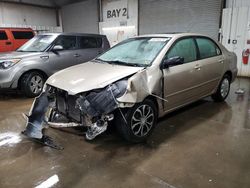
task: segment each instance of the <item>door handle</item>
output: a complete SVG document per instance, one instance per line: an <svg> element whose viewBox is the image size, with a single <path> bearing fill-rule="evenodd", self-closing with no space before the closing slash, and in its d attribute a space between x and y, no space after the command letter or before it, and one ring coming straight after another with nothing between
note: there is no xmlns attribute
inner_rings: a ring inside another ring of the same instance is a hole
<svg viewBox="0 0 250 188"><path fill-rule="evenodd" d="M49 59L49 56L45 55L46 56L40 56L41 59Z"/></svg>
<svg viewBox="0 0 250 188"><path fill-rule="evenodd" d="M197 64L198 65L195 65L194 69L199 70L201 69L201 66Z"/></svg>
<svg viewBox="0 0 250 188"><path fill-rule="evenodd" d="M78 54L74 54L74 57L80 57L80 55Z"/></svg>
<svg viewBox="0 0 250 188"><path fill-rule="evenodd" d="M4 44L9 45L13 44L9 41L8 41Z"/></svg>

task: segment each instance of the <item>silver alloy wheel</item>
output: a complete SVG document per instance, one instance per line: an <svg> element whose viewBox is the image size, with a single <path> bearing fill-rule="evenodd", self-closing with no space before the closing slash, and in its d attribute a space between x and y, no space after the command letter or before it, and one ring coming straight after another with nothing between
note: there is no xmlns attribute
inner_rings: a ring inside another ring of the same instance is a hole
<svg viewBox="0 0 250 188"><path fill-rule="evenodd" d="M221 84L220 92L222 97L224 98L228 95L230 86L230 82L229 82L228 78L224 78Z"/></svg>
<svg viewBox="0 0 250 188"><path fill-rule="evenodd" d="M154 122L154 113L152 107L148 105L144 104L140 106L134 111L134 112L132 116L131 123L131 129L135 136L142 137L148 134L152 127Z"/></svg>
<svg viewBox="0 0 250 188"><path fill-rule="evenodd" d="M38 75L34 75L31 79L29 84L30 88L30 90L33 92L31 93L37 94L41 92L43 87L43 79L42 77Z"/></svg>

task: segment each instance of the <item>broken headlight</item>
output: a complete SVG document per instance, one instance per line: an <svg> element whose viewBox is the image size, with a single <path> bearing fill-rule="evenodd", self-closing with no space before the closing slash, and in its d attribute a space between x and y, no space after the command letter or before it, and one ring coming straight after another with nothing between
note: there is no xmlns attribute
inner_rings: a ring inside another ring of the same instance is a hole
<svg viewBox="0 0 250 188"><path fill-rule="evenodd" d="M127 80L121 80L109 85L104 88L100 90L96 90L89 92L86 96L82 95L77 99L77 103L80 109L85 113L93 117L101 116L101 115L110 113L117 108L118 104L117 100L115 99L120 97L125 93L127 86Z"/></svg>
<svg viewBox="0 0 250 188"><path fill-rule="evenodd" d="M48 97L51 98L55 97L56 88L47 84L44 84L43 91L43 92L47 93Z"/></svg>

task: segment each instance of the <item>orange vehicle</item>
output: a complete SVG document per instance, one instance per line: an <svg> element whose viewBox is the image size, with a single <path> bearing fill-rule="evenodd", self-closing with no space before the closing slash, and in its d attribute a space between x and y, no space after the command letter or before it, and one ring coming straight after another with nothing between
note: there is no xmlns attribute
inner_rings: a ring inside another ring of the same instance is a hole
<svg viewBox="0 0 250 188"><path fill-rule="evenodd" d="M0 52L4 52L13 51L20 47L21 46L35 35L34 31L30 28L0 28Z"/></svg>

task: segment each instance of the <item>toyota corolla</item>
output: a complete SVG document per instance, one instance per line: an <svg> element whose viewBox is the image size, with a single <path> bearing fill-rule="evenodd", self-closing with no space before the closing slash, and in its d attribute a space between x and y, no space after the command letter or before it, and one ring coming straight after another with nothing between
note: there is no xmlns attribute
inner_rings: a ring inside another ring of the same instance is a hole
<svg viewBox="0 0 250 188"><path fill-rule="evenodd" d="M42 130L48 125L59 128L61 127L82 126L87 127L86 136L87 140L92 140L98 135L104 132L107 128L109 121L114 121L118 131L126 140L133 142L143 142L152 132L157 123L157 119L172 111L205 97L210 96L217 102L225 100L229 93L230 89L230 85L234 80L237 74L236 55L228 50L216 41L206 36L198 34L182 33L177 34L162 34L141 36L128 39L118 44L103 54L91 61L65 69L53 75L48 79L41 95L35 99L30 112L27 118L27 125L24 134L30 137L38 139L43 139L44 135Z"/></svg>

